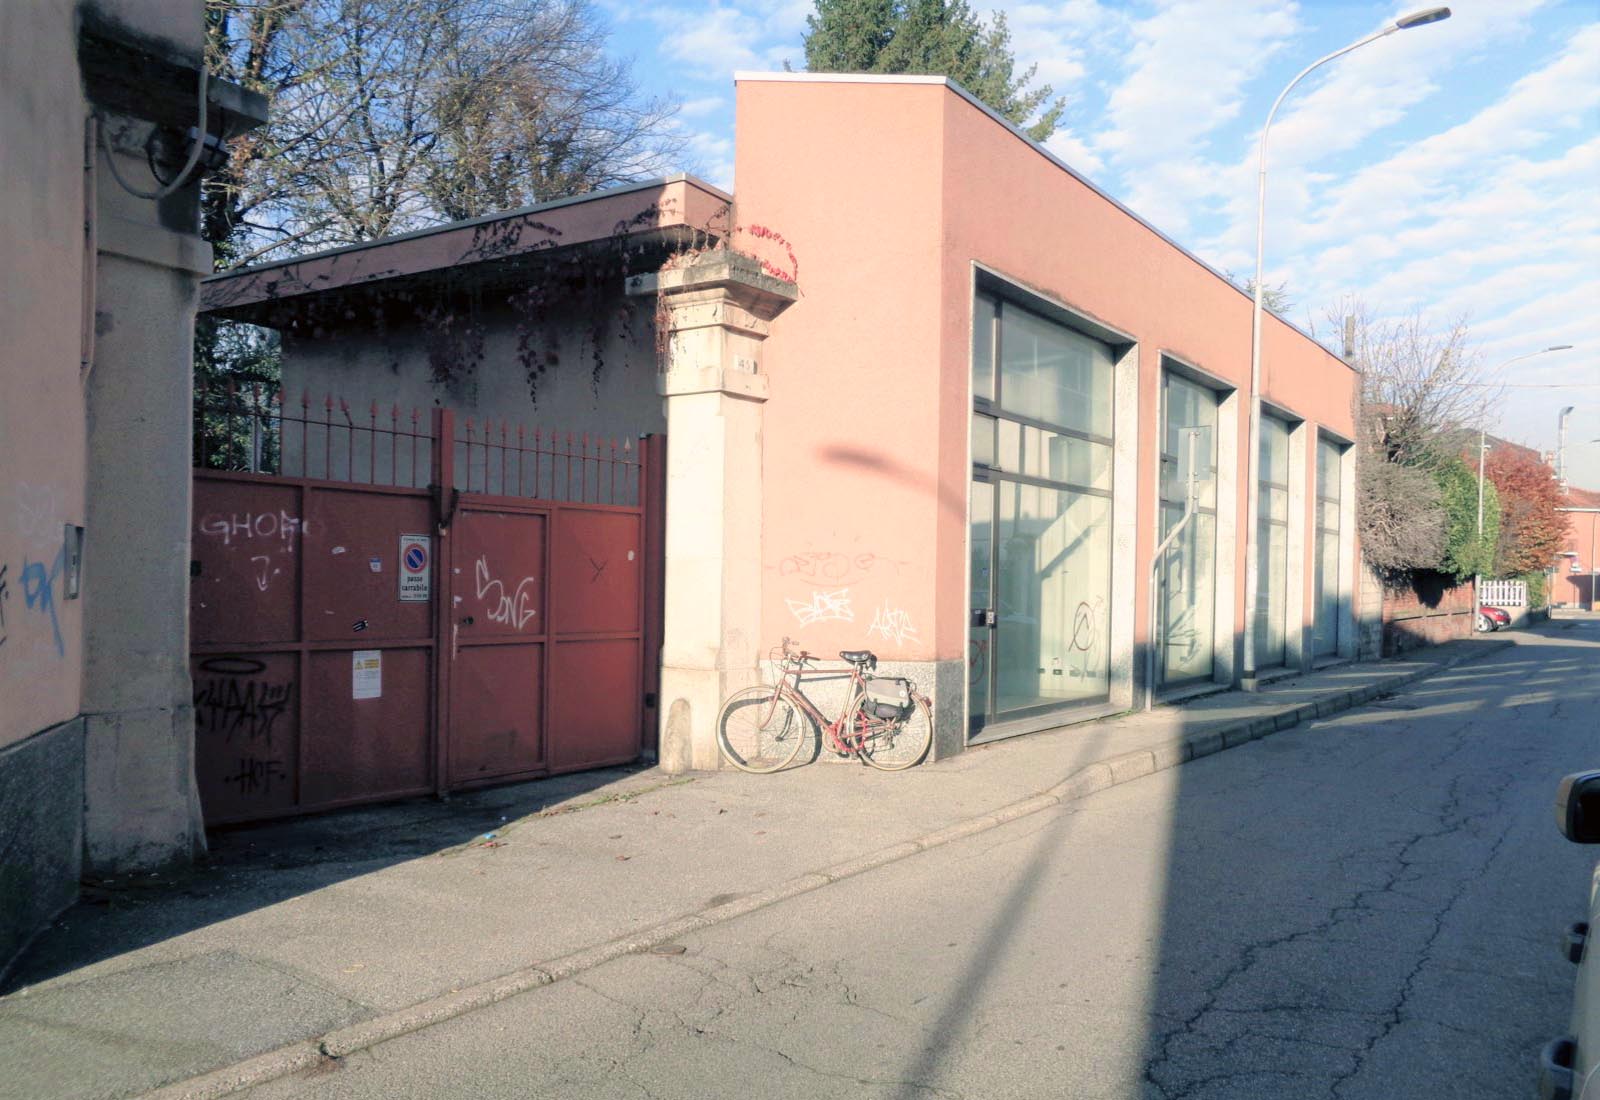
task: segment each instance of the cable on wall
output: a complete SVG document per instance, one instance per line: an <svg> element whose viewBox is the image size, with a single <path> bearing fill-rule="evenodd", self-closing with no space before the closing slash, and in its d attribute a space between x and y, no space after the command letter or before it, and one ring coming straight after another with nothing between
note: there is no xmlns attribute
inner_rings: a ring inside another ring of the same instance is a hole
<svg viewBox="0 0 1600 1100"><path fill-rule="evenodd" d="M130 185L121 175L107 133L108 128L103 117L97 112L101 144L106 153L108 165L113 179L123 190L137 198L152 200L161 200L176 192L185 182L198 163L205 145L207 113L208 71L202 59L199 69L198 89L199 101L198 112L199 116L193 147L184 166L170 182L154 191L144 191Z"/></svg>

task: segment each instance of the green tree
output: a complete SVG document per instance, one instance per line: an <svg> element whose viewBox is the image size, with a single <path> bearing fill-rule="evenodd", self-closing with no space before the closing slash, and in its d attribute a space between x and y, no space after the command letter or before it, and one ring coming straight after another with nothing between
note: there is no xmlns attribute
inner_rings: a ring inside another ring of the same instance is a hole
<svg viewBox="0 0 1600 1100"><path fill-rule="evenodd" d="M816 72L906 73L949 76L1036 141L1045 141L1055 130L1066 105L1063 99L1050 100L1054 91L1049 84L1030 89L1038 65L1017 75L1005 16L997 11L985 26L963 0L817 0L804 42L807 69Z"/></svg>
<svg viewBox="0 0 1600 1100"><path fill-rule="evenodd" d="M1480 574L1492 577L1500 524L1499 498L1494 484L1485 478L1483 488L1482 534L1478 534L1478 478L1465 462L1458 458L1439 463L1435 471L1447 520L1444 554L1440 569L1462 580Z"/></svg>

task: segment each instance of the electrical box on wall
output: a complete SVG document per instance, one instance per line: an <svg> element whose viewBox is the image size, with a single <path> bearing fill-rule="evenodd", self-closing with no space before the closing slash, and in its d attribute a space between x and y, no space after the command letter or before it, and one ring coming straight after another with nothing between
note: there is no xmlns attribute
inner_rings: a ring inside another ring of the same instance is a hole
<svg viewBox="0 0 1600 1100"><path fill-rule="evenodd" d="M68 600L77 599L80 595L82 568L82 551L85 528L77 525L68 524L64 527L62 575L63 598Z"/></svg>

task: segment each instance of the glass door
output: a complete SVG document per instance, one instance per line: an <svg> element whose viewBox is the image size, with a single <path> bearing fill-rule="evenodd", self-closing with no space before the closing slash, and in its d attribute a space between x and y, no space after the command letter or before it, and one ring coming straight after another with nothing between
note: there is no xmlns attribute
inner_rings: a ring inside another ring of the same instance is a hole
<svg viewBox="0 0 1600 1100"><path fill-rule="evenodd" d="M1162 374L1161 533L1162 540L1177 527L1185 512L1192 454L1197 493L1195 513L1163 554L1159 570L1160 644L1158 652L1158 687L1165 688L1212 679L1214 668L1214 615L1216 576L1216 433L1218 394L1169 371ZM1191 450L1188 439L1195 429L1199 433Z"/></svg>
<svg viewBox="0 0 1600 1100"><path fill-rule="evenodd" d="M1109 699L1109 613L1111 553L1111 352L1107 345L1022 307L979 293L974 338L973 476L969 508L970 590L968 677L971 730Z"/></svg>
<svg viewBox="0 0 1600 1100"><path fill-rule="evenodd" d="M969 506L970 526L970 604L968 660L969 729L975 731L988 722L993 713L991 661L997 617L994 612L993 575L993 539L994 485L985 479L973 479Z"/></svg>
<svg viewBox="0 0 1600 1100"><path fill-rule="evenodd" d="M1333 656L1338 650L1340 524L1342 447L1331 439L1319 438L1317 445L1316 472L1317 489L1314 561L1314 608L1313 653L1315 657Z"/></svg>
<svg viewBox="0 0 1600 1100"><path fill-rule="evenodd" d="M1273 417L1263 416L1260 421L1257 539L1257 578L1254 664L1257 669L1274 668L1285 664L1287 639L1286 620L1288 573L1288 464L1290 429L1288 424Z"/></svg>

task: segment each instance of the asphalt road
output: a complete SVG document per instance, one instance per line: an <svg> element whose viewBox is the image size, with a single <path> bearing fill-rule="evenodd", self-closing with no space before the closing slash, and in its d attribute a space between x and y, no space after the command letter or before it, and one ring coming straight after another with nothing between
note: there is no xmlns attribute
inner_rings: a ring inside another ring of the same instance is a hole
<svg viewBox="0 0 1600 1100"><path fill-rule="evenodd" d="M1557 932L1580 913L1594 852L1565 843L1553 829L1552 794L1561 773L1600 765L1600 625L1555 626L1546 636L1427 681L1410 693L1124 785L686 937L681 955L637 955L251 1092L250 1097L919 1098L1429 1098L1504 1100L1534 1095L1533 1057L1544 1040L1566 1029L1573 970L1556 952Z"/></svg>

